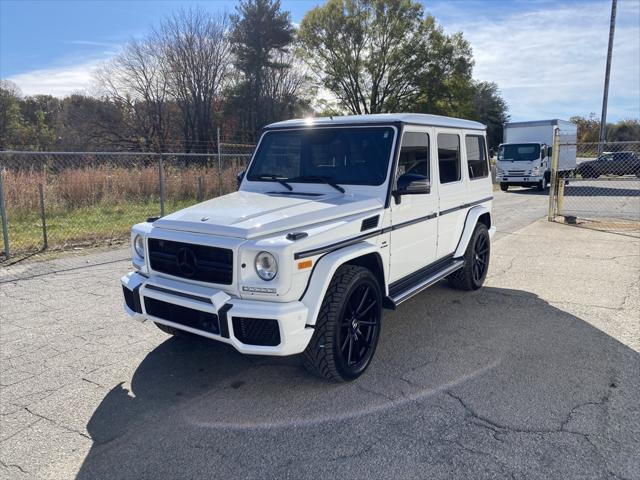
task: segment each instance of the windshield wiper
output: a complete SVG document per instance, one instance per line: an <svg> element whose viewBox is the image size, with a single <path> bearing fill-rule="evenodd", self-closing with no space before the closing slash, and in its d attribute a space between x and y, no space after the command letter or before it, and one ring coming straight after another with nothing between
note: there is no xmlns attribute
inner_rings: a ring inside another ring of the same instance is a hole
<svg viewBox="0 0 640 480"><path fill-rule="evenodd" d="M293 187L286 181L289 180L284 177L279 177L275 175L261 175L257 177L260 180L271 180L276 181L282 185L290 191L292 191Z"/></svg>
<svg viewBox="0 0 640 480"><path fill-rule="evenodd" d="M304 175L306 176L301 176L285 179L290 182L300 181L305 182L305 181L314 182L318 182L326 184L332 187L342 193L345 193L345 189L333 181L331 177L326 176L322 176Z"/></svg>

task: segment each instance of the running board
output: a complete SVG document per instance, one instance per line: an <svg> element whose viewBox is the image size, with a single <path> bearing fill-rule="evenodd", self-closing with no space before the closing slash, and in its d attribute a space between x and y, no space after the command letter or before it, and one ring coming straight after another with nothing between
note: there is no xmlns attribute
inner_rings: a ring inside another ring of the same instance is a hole
<svg viewBox="0 0 640 480"><path fill-rule="evenodd" d="M446 264L436 271L429 272L423 277L417 280L401 292L392 292L385 300L385 308L394 309L400 304L454 272L463 267L464 263L463 259L459 258L457 259L451 259Z"/></svg>

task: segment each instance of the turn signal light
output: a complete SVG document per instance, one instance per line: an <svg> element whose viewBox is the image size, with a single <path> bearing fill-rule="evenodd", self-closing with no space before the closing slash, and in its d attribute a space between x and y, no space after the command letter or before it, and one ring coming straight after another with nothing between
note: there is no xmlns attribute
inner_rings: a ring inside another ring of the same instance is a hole
<svg viewBox="0 0 640 480"><path fill-rule="evenodd" d="M298 263L298 270L300 270L308 268L312 266L312 260L306 260Z"/></svg>

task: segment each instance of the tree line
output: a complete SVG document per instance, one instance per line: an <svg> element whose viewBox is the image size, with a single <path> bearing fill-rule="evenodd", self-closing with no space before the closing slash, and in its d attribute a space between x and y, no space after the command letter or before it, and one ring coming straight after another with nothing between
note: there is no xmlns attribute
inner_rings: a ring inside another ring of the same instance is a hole
<svg viewBox="0 0 640 480"><path fill-rule="evenodd" d="M449 34L414 0L331 0L307 12L298 28L293 25L290 14L282 9L279 0L242 0L232 14L212 13L200 8L183 9L166 18L143 39L129 41L115 57L104 64L96 74L97 95L74 94L61 99L46 95L23 96L9 81L0 83L0 149L71 150L120 150L208 152L216 150L216 129L221 127L227 141L254 142L264 124L298 116L382 113L398 111L439 114L476 120L486 124L491 147L501 142L503 123L508 120L507 106L495 83L473 80L473 53L462 33Z"/></svg>

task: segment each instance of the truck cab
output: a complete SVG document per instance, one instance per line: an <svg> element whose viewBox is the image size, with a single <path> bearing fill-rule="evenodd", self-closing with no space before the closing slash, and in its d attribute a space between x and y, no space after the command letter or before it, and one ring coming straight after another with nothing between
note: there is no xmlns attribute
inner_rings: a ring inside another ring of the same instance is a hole
<svg viewBox="0 0 640 480"><path fill-rule="evenodd" d="M539 191L544 190L550 181L551 148L543 143L534 142L530 143L505 143L500 145L498 149L496 168L496 177L503 191L507 191L509 185L530 187L534 187Z"/></svg>
<svg viewBox="0 0 640 480"><path fill-rule="evenodd" d="M126 313L136 320L152 322L165 332L174 335L187 333L230 344L241 353L259 355L301 355L308 369L319 376L336 381L352 381L370 366L381 331L382 309L396 309L405 301L443 278L460 290L478 290L485 280L490 259L492 189L484 126L477 122L423 114L389 114L288 120L266 126L245 174L240 176L239 190L133 227L131 237L133 271L121 278Z"/></svg>

